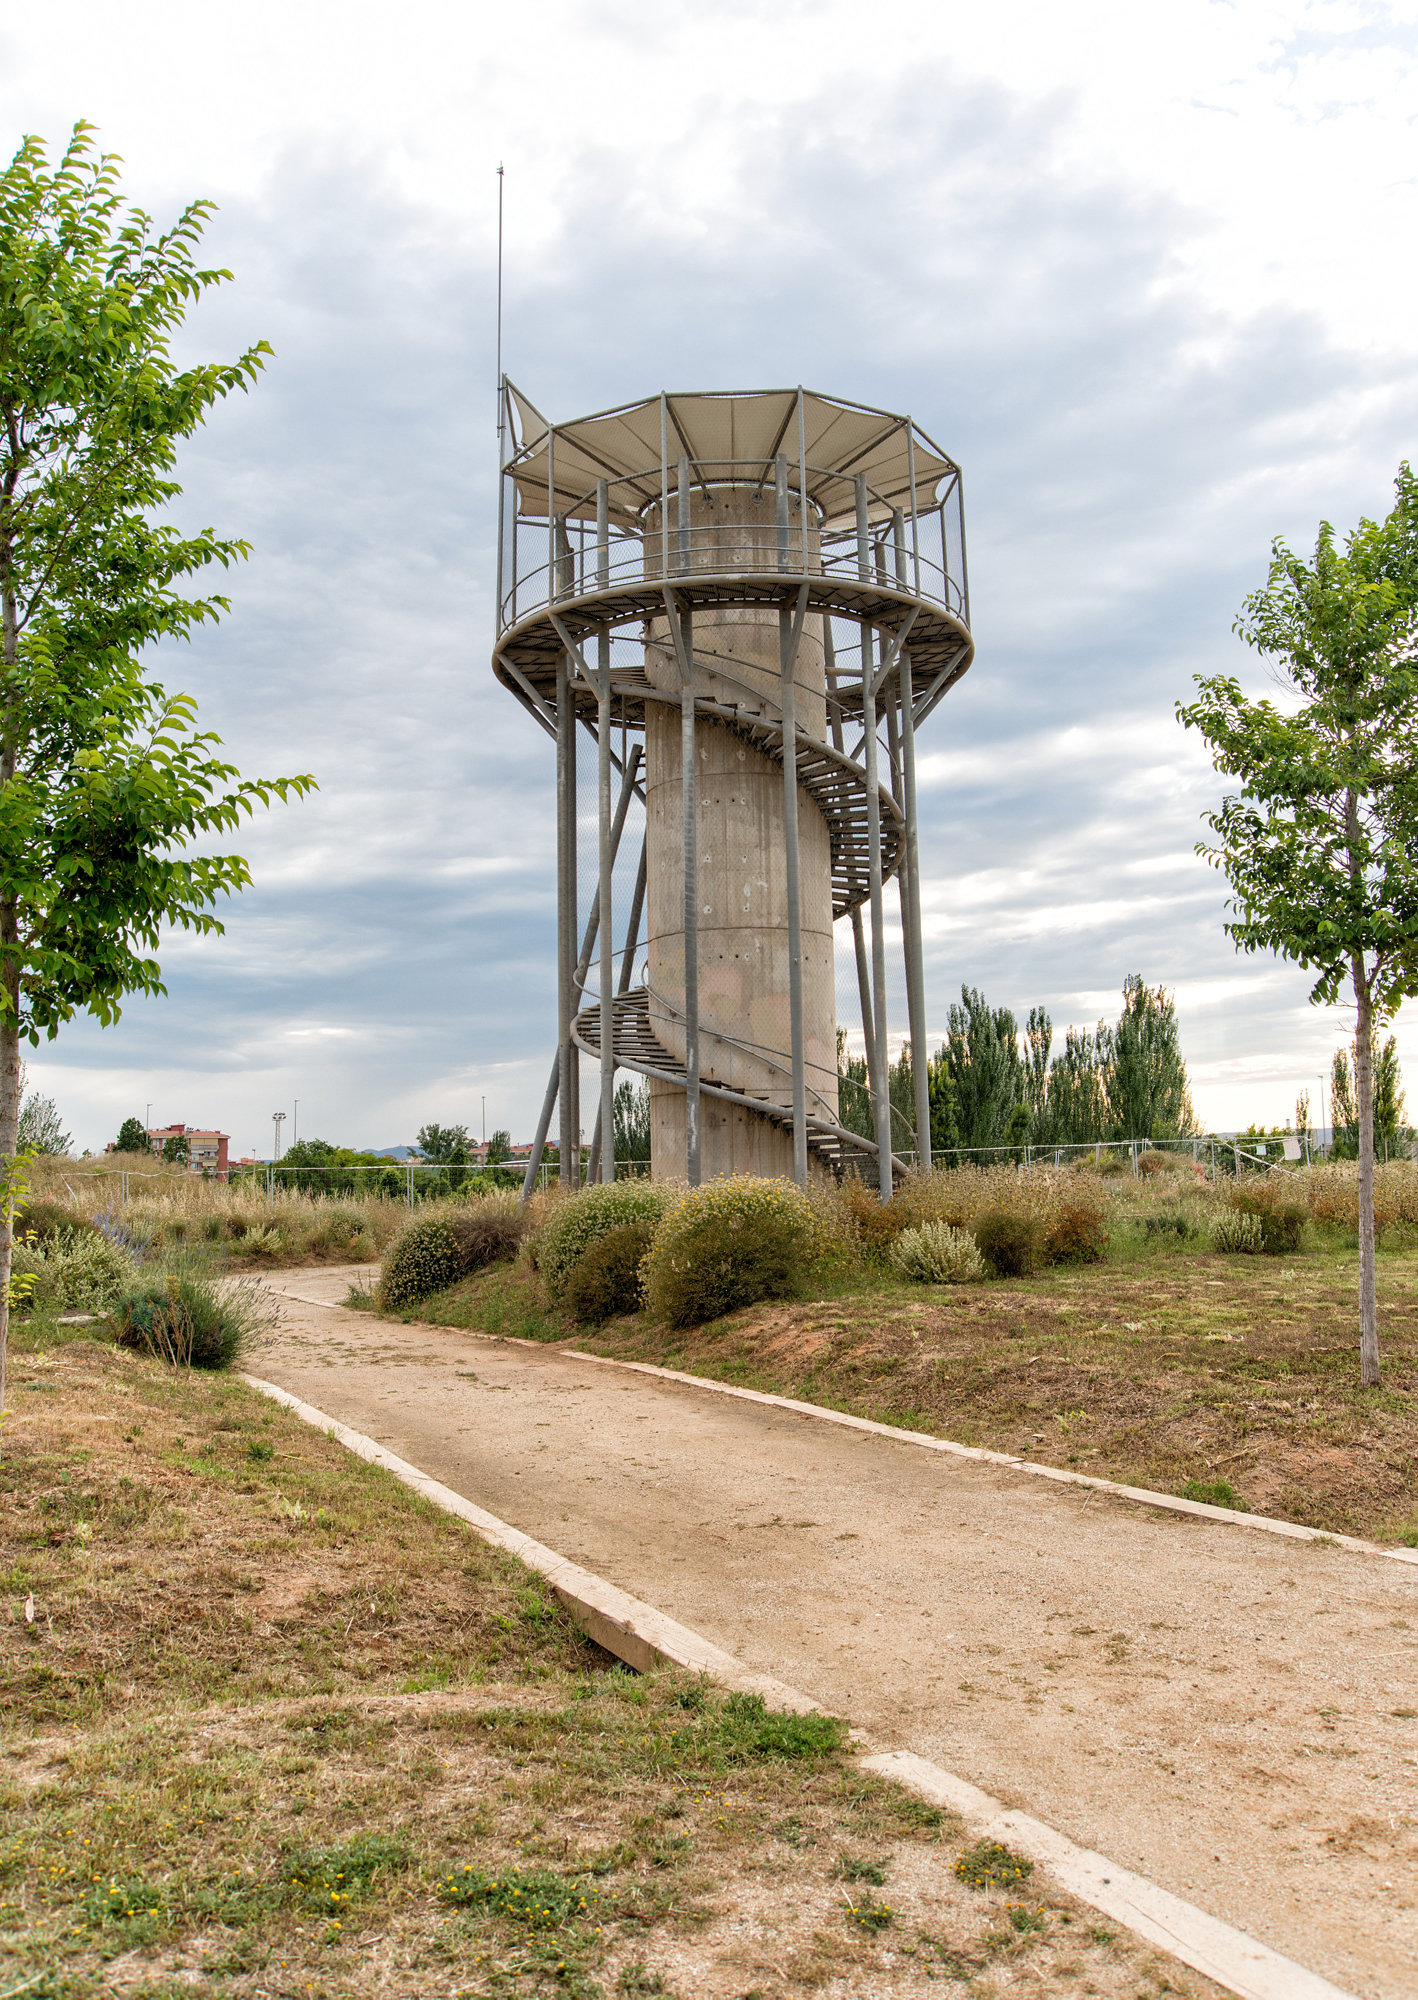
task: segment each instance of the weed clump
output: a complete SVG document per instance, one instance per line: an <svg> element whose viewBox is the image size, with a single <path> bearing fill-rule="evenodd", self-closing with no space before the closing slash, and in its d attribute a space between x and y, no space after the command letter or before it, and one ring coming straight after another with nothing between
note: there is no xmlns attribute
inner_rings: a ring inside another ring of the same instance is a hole
<svg viewBox="0 0 1418 2000"><path fill-rule="evenodd" d="M1036 1270L1044 1255L1045 1233L1039 1217L1028 1213L999 1206L987 1209L975 1221L974 1234L977 1245L992 1272L998 1277L1021 1277L1030 1275Z"/></svg>
<svg viewBox="0 0 1418 2000"><path fill-rule="evenodd" d="M1264 1233L1260 1218L1249 1212L1228 1208L1213 1220L1211 1234L1213 1248L1220 1253L1253 1255L1261 1253L1264 1247Z"/></svg>
<svg viewBox="0 0 1418 2000"><path fill-rule="evenodd" d="M987 1270L974 1235L941 1222L925 1222L920 1227L903 1229L892 1243L888 1254L891 1265L902 1278L925 1283L972 1282L983 1278Z"/></svg>
<svg viewBox="0 0 1418 2000"><path fill-rule="evenodd" d="M1194 1478L1188 1480L1181 1489L1181 1497L1207 1505L1236 1510L1241 1510L1241 1501L1231 1486L1225 1479L1219 1478L1203 1482Z"/></svg>
<svg viewBox="0 0 1418 2000"><path fill-rule="evenodd" d="M757 1758L792 1760L822 1758L840 1752L847 1744L847 1726L841 1719L814 1711L804 1714L768 1710L761 1695L737 1692L730 1694L715 1722L729 1762L741 1762Z"/></svg>
<svg viewBox="0 0 1418 2000"><path fill-rule="evenodd" d="M646 1300L654 1317L674 1328L699 1324L765 1299L797 1296L822 1247L820 1223L807 1196L790 1181L745 1175L717 1179L683 1197L662 1222L641 1270Z"/></svg>
<svg viewBox="0 0 1418 2000"><path fill-rule="evenodd" d="M439 1893L443 1903L475 1915L500 1917L532 1931L558 1931L592 1918L598 1893L594 1886L548 1871L503 1870L492 1876L468 1863L454 1870L439 1882Z"/></svg>
<svg viewBox="0 0 1418 2000"><path fill-rule="evenodd" d="M408 1868L410 1857L406 1843L377 1834L362 1834L340 1847L298 1850L287 1857L282 1869L283 1880L307 1907L333 1915L353 1901L369 1893L378 1877Z"/></svg>
<svg viewBox="0 0 1418 2000"><path fill-rule="evenodd" d="M564 1282L564 1302L572 1317L581 1324L600 1325L610 1319L637 1311L642 1301L641 1267L654 1239L655 1224L648 1219L628 1223L612 1230L591 1246L572 1266Z"/></svg>
<svg viewBox="0 0 1418 2000"><path fill-rule="evenodd" d="M514 1203L505 1205L490 1196L470 1205L469 1212L452 1214L448 1219L448 1228L453 1241L460 1274L465 1275L515 1256L526 1232L527 1222Z"/></svg>
<svg viewBox="0 0 1418 2000"><path fill-rule="evenodd" d="M897 1237L916 1218L907 1204L899 1197L886 1204L856 1175L845 1178L842 1190L842 1204L855 1246L869 1261L879 1263L886 1260Z"/></svg>
<svg viewBox="0 0 1418 2000"><path fill-rule="evenodd" d="M961 1853L955 1864L955 1875L975 1889L1010 1888L1027 1879L1033 1872L1033 1862L1015 1853L1003 1844L983 1839Z"/></svg>
<svg viewBox="0 0 1418 2000"><path fill-rule="evenodd" d="M1253 1217L1259 1225L1260 1237L1258 1248L1263 1254L1279 1256L1295 1254L1302 1246L1307 1216L1304 1206L1288 1194L1282 1185L1271 1178L1259 1186L1235 1188L1229 1196L1230 1207L1237 1214Z"/></svg>
<svg viewBox="0 0 1418 2000"><path fill-rule="evenodd" d="M383 1261L380 1288L382 1304L395 1311L416 1304L429 1295L454 1284L460 1274L459 1250L449 1223L439 1215L413 1221L396 1237Z"/></svg>
<svg viewBox="0 0 1418 2000"><path fill-rule="evenodd" d="M1050 1264L1082 1264L1100 1262L1105 1256L1110 1238L1101 1210L1084 1202L1069 1202L1061 1207L1048 1230L1044 1249Z"/></svg>
<svg viewBox="0 0 1418 2000"><path fill-rule="evenodd" d="M549 1303L560 1305L571 1270L584 1255L614 1230L636 1222L657 1223L675 1198L672 1191L642 1178L588 1187L557 1203L533 1240L532 1252Z"/></svg>

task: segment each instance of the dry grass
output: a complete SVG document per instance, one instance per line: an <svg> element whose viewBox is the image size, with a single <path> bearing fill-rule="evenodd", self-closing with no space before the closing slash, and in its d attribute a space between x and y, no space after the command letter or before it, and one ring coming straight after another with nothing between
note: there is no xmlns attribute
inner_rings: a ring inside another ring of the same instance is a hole
<svg viewBox="0 0 1418 2000"><path fill-rule="evenodd" d="M87 1220L102 1220L143 1255L161 1256L204 1248L231 1270L247 1271L331 1262L376 1261L409 1218L410 1210L402 1200L377 1196L358 1201L277 1190L268 1204L262 1189L205 1180L150 1157L113 1155L101 1161L39 1160L27 1170L34 1197L60 1201ZM131 1167L129 1202L121 1202L120 1168Z"/></svg>
<svg viewBox="0 0 1418 2000"><path fill-rule="evenodd" d="M190 1375L81 1339L17 1357L1 1474L6 1612L0 1655L5 1760L0 1781L0 1992L61 1996L376 1996L396 2000L450 1993L917 1994L947 1990L1029 1995L1217 1992L1031 1884L976 1894L953 1874L959 1830L832 1751L806 1758L772 1755L713 1688L670 1673L636 1678L579 1635L533 1574L236 1381ZM446 1894L473 1871L518 1888L562 1920L529 1925Z"/></svg>

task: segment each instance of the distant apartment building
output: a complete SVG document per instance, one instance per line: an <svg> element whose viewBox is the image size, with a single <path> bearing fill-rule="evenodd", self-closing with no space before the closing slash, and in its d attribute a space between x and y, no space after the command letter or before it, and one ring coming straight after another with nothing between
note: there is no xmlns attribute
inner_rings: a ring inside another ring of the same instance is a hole
<svg viewBox="0 0 1418 2000"><path fill-rule="evenodd" d="M224 1181L228 1178L229 1154L229 1135L221 1132L189 1127L179 1123L163 1128L149 1128L147 1135L152 1151L161 1158L166 1143L176 1138L186 1139L188 1147L187 1172L198 1175L205 1174Z"/></svg>

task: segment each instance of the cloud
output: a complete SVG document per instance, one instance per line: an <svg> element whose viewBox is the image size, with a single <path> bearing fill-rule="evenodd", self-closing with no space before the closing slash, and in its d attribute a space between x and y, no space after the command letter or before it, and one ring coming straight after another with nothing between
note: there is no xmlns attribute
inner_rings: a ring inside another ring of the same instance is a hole
<svg viewBox="0 0 1418 2000"><path fill-rule="evenodd" d="M1239 985L1220 925L1224 886L1189 853L1217 787L1204 756L1172 716L1195 672L1247 668L1229 625L1277 530L1304 544L1318 518L1378 511L1413 424L1417 382L1409 359L1338 350L1303 312L1230 317L1189 289L1177 259L1203 221L1152 190L1077 164L1067 100L1023 101L938 63L787 107L736 107L716 135L718 175L697 203L641 177L590 139L565 142L559 227L510 259L506 347L513 372L546 411L564 417L664 387L808 384L910 412L964 462L978 661L922 738L922 830L932 1032L964 979L1021 1013L1040 1000L1060 1018L1135 970L1179 988L1185 1045L1207 1072L1210 1112L1276 1116L1275 1049L1313 1067L1343 1025L1305 1011L1303 978L1283 971ZM227 204L208 246L241 280L200 313L190 351L227 352L262 334L277 353L258 391L223 408L185 459L183 515L254 542L226 624L162 663L168 682L191 689L245 771L316 773L319 797L272 812L243 835L256 886L227 911L224 940L175 939L163 951L169 998L133 1004L116 1030L77 1024L32 1064L87 1144L101 1145L124 1108L226 1125L243 1151L263 1145L272 1108L299 1095L302 1130L356 1143L394 1143L428 1118L490 1121L529 1133L554 1036L551 749L492 678L492 271L455 223L396 188L373 149L289 150L260 196ZM583 792L581 891L590 883L594 805ZM631 825L616 890L624 909L638 836ZM855 1020L855 972L843 959L840 1017Z"/></svg>

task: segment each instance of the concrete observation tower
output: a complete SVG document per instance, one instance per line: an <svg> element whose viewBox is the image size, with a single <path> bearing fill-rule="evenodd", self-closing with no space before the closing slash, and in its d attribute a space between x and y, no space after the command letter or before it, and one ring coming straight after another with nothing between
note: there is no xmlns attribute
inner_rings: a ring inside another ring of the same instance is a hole
<svg viewBox="0 0 1418 2000"><path fill-rule="evenodd" d="M649 1079L653 1173L699 1181L719 1174L859 1171L889 1192L893 1171L930 1158L915 788L915 733L972 662L960 468L906 417L802 390L662 395L565 424L549 424L504 377L495 674L555 741L558 824L558 1045L525 1186L532 1189L555 1109L566 1178L579 1174L581 1056L600 1072L591 1177L614 1178L612 1099L617 1068ZM870 1089L871 1139L845 1128L837 1072L833 925L852 921ZM897 878L916 1104L914 1123L889 1105L884 891ZM577 894L577 742L584 730L597 764L598 868L584 923ZM638 870L625 912L613 907L614 866L627 823L644 828Z"/></svg>

